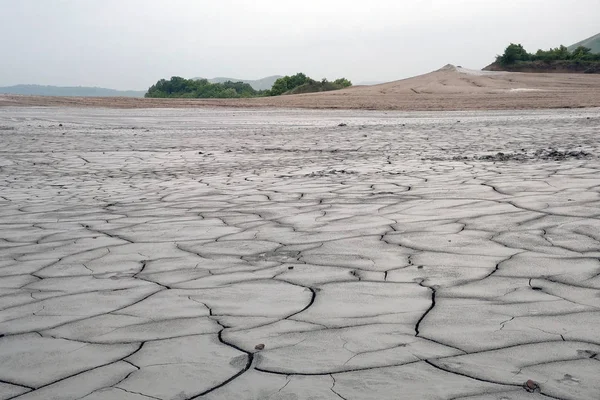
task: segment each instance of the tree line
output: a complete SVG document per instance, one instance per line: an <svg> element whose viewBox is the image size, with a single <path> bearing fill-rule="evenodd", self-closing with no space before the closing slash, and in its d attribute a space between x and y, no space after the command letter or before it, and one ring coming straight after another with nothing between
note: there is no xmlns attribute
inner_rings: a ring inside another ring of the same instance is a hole
<svg viewBox="0 0 600 400"><path fill-rule="evenodd" d="M511 43L505 50L503 54L496 57L496 62L502 65L512 65L521 62L525 62L542 61L546 62L559 61L600 61L600 54L592 53L591 49L583 46L579 46L571 52L568 48L562 45L556 48L552 48L548 50L539 49L536 53L528 53L521 44L517 44Z"/></svg>
<svg viewBox="0 0 600 400"><path fill-rule="evenodd" d="M352 86L351 82L343 77L331 82L326 79L317 82L301 72L291 76L287 76L277 79L270 90L255 90L249 83L237 82L211 83L206 79L187 79L180 77L173 77L169 80L162 79L150 87L144 97L149 98L244 98L274 96L335 90Z"/></svg>
<svg viewBox="0 0 600 400"><path fill-rule="evenodd" d="M268 94L271 96L276 96L286 94L293 94L317 92L325 91L338 90L352 86L352 82L344 78L339 78L332 82L328 81L325 77L320 82L308 77L303 73L299 73L292 76L286 76L278 79L274 84Z"/></svg>
<svg viewBox="0 0 600 400"><path fill-rule="evenodd" d="M211 83L206 79L187 79L180 77L172 77L170 80L162 79L155 84L151 86L145 95L148 98L241 98L256 97L264 94L265 91L256 91L250 84L239 82Z"/></svg>

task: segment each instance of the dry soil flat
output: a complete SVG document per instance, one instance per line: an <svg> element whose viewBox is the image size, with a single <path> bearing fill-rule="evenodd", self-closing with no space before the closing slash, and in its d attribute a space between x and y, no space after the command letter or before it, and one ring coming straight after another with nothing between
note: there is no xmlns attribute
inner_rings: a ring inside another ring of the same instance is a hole
<svg viewBox="0 0 600 400"><path fill-rule="evenodd" d="M0 399L329 399L333 400L438 399L599 399L600 390L600 143L600 110L504 112L417 113L295 110L133 110L22 108L0 108ZM529 378L539 383L541 392L530 394L521 387Z"/></svg>
<svg viewBox="0 0 600 400"><path fill-rule="evenodd" d="M323 93L248 99L151 99L129 98L89 98L22 96L0 95L0 106L104 107L109 108L179 108L224 107L339 109L401 110L405 111L496 110L566 108L600 107L600 74L544 74L474 71L449 65L435 72L407 79L374 86L358 86L343 90Z"/></svg>

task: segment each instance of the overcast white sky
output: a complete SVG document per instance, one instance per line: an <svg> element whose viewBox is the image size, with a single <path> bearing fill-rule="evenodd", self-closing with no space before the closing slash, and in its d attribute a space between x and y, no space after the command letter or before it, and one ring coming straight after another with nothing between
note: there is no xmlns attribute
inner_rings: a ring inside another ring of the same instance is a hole
<svg viewBox="0 0 600 400"><path fill-rule="evenodd" d="M300 0L0 0L0 86L24 83L95 86L123 89L146 89L159 79L175 75L187 77L209 77L223 76L250 79L303 72L316 79L346 77L354 81L391 81L435 70L448 63L471 68L483 68L510 42L521 42L529 51L574 43L600 32L600 0L358 0Z"/></svg>

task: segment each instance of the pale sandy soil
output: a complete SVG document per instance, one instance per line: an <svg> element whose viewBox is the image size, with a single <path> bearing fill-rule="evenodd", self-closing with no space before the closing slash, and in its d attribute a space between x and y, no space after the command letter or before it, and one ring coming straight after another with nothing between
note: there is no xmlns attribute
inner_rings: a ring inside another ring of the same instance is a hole
<svg viewBox="0 0 600 400"><path fill-rule="evenodd" d="M186 108L209 107L254 107L340 109L361 109L422 111L426 110L439 111L448 110L570 108L600 107L600 74L537 74L477 71L447 66L435 72L407 79L374 86L358 86L339 91L323 93L250 99L147 99L125 98L85 98L0 95L0 106L48 106L130 108Z"/></svg>

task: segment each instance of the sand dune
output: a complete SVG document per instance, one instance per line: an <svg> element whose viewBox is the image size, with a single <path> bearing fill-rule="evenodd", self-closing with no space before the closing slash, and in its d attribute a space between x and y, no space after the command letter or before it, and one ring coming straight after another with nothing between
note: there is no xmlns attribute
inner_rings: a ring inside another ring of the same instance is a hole
<svg viewBox="0 0 600 400"><path fill-rule="evenodd" d="M0 106L59 106L129 108L183 108L206 107L265 107L400 110L449 110L559 108L600 107L600 74L539 74L479 71L448 65L436 71L411 78L373 86L359 86L332 92L250 99L157 99L48 97L0 95Z"/></svg>

